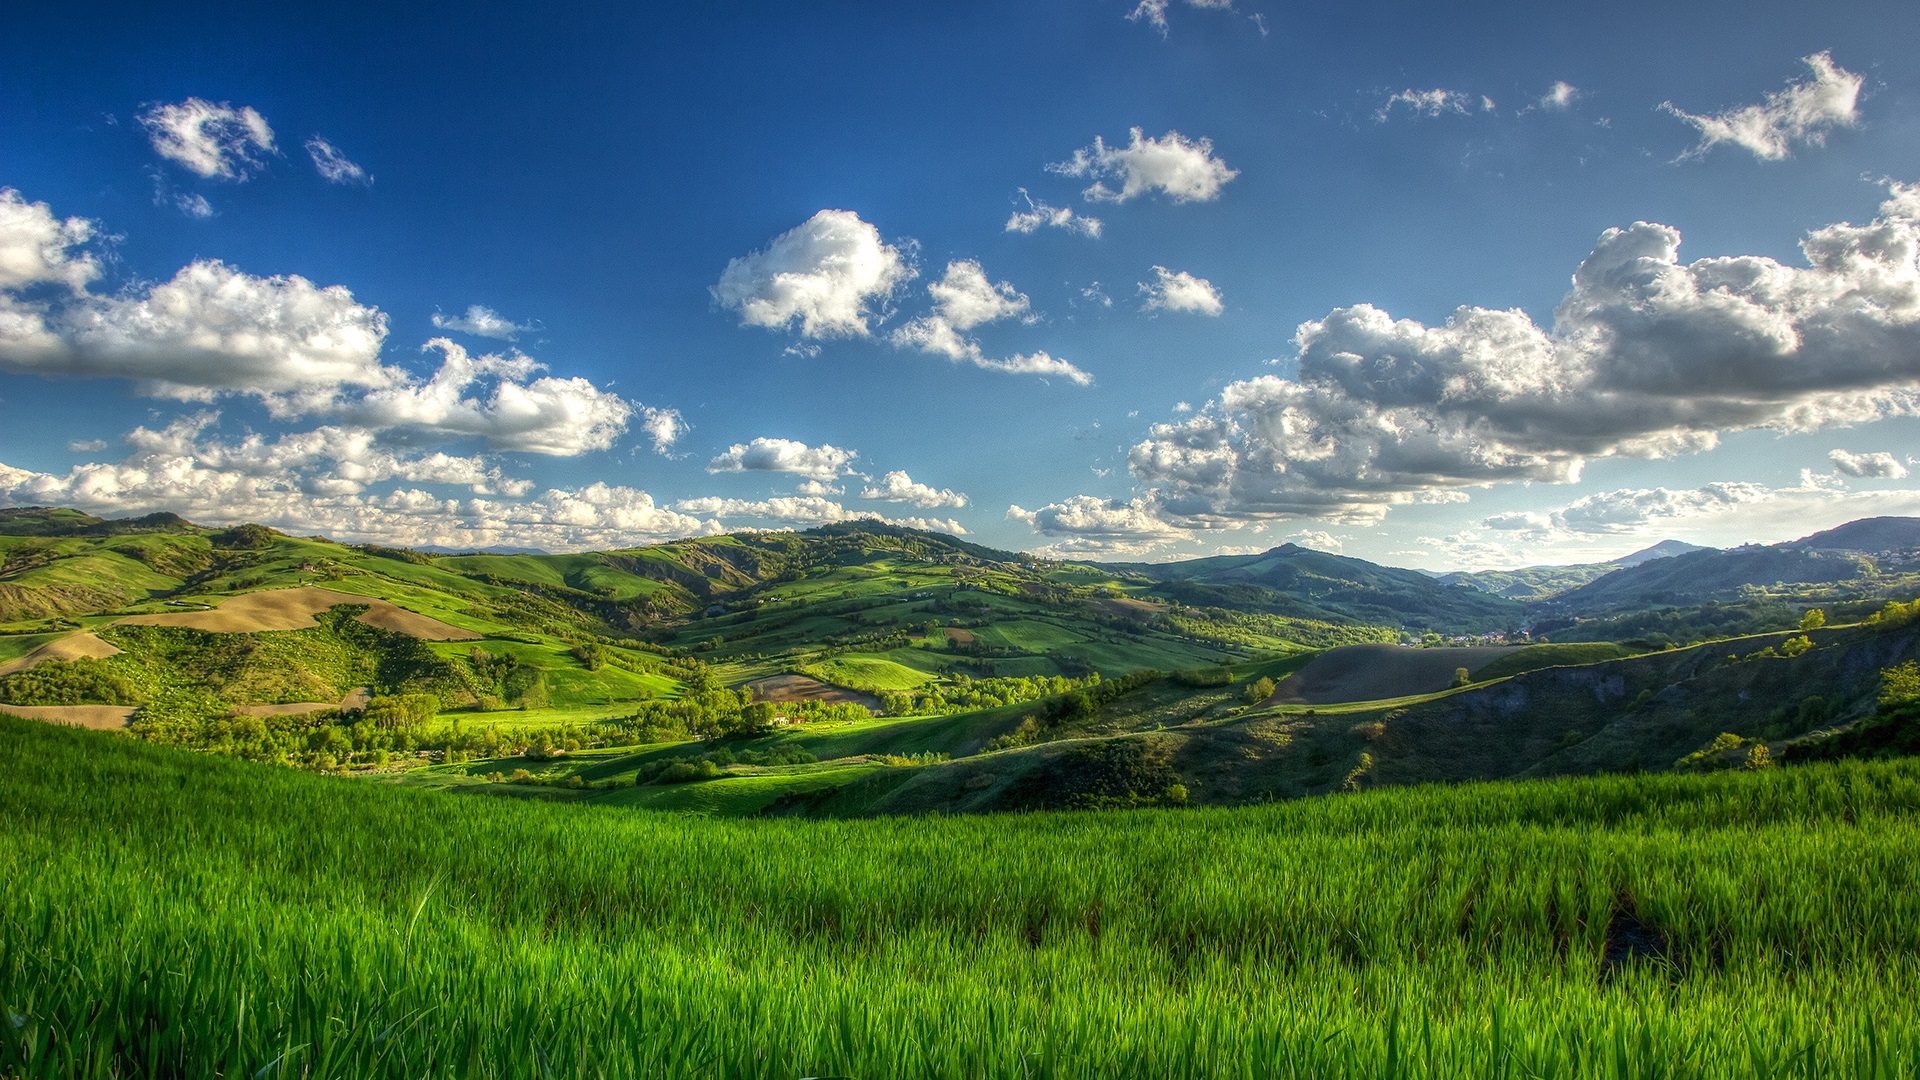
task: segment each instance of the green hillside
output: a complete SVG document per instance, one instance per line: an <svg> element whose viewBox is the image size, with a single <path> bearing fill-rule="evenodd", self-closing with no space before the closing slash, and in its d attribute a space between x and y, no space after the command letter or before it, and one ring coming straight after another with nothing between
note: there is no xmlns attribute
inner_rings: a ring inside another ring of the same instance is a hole
<svg viewBox="0 0 1920 1080"><path fill-rule="evenodd" d="M1152 592L1183 603L1258 611L1295 618L1349 620L1410 630L1456 633L1499 631L1519 626L1523 609L1516 602L1461 584L1449 584L1415 571L1400 569L1287 544L1258 555L1210 557L1175 563L1127 565L1124 569L1155 581Z"/></svg>

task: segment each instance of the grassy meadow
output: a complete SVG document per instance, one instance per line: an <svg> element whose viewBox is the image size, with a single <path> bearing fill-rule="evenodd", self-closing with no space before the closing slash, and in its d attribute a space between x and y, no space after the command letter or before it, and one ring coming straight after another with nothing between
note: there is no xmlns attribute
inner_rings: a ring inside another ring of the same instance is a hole
<svg viewBox="0 0 1920 1080"><path fill-rule="evenodd" d="M0 1076L659 1077L1899 1077L1920 1066L1920 763L1910 760L1735 772L1396 789L1258 807L825 821L714 819L363 785L0 716Z"/></svg>

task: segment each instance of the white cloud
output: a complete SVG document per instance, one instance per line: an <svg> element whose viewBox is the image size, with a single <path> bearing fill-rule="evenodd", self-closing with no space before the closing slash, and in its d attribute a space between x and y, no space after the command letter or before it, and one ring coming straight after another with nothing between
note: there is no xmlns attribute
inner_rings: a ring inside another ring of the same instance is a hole
<svg viewBox="0 0 1920 1080"><path fill-rule="evenodd" d="M37 327L0 327L0 368L41 374L123 377L137 381L148 394L185 400L207 400L219 393L285 394L348 386L383 386L395 376L378 361L388 322L379 310L357 303L344 286L319 287L297 275L257 278L215 261L199 261L182 268L171 280L140 293L111 296L89 295L39 319Z"/></svg>
<svg viewBox="0 0 1920 1080"><path fill-rule="evenodd" d="M803 481L796 485L796 492L801 495L808 496L837 496L845 494L845 487L823 481L810 479Z"/></svg>
<svg viewBox="0 0 1920 1080"><path fill-rule="evenodd" d="M1876 452L1855 454L1840 448L1829 451L1829 459L1839 473L1858 478L1879 479L1901 479L1908 476L1908 469L1889 452Z"/></svg>
<svg viewBox="0 0 1920 1080"><path fill-rule="evenodd" d="M1474 95L1444 88L1426 90L1406 89L1390 95L1386 101L1374 114L1375 121L1383 123L1390 119L1397 107L1403 107L1413 115L1435 118L1445 115L1470 115L1477 107L1485 111L1491 111L1494 105L1491 99L1481 96L1476 103Z"/></svg>
<svg viewBox="0 0 1920 1080"><path fill-rule="evenodd" d="M104 439L92 439L88 440L70 440L67 445L70 452L77 453L89 453L98 452L105 449L108 444Z"/></svg>
<svg viewBox="0 0 1920 1080"><path fill-rule="evenodd" d="M440 350L444 360L430 380L376 388L355 401L333 403L326 410L379 430L414 432L429 437L480 437L494 448L565 457L608 448L625 430L634 408L619 396L600 389L584 378L530 377L545 367L522 355L471 357L462 347L445 338L435 338L423 348ZM493 387L482 396L471 396L467 391L490 380Z"/></svg>
<svg viewBox="0 0 1920 1080"><path fill-rule="evenodd" d="M1324 531L1312 530L1304 530L1291 535L1288 539L1301 546L1315 550L1339 555L1344 549L1344 541Z"/></svg>
<svg viewBox="0 0 1920 1080"><path fill-rule="evenodd" d="M1063 540L1047 550L1068 557L1075 555L1133 555L1190 537L1188 532L1162 520L1148 500L1136 499L1126 502L1079 495L1032 510L1010 505L1007 518L1026 523L1042 536Z"/></svg>
<svg viewBox="0 0 1920 1080"><path fill-rule="evenodd" d="M437 311L430 317L432 325L437 328L487 338L511 341L516 339L520 333L531 332L538 328L533 324L516 324L488 307L476 304L470 305L464 315L451 318Z"/></svg>
<svg viewBox="0 0 1920 1080"><path fill-rule="evenodd" d="M1556 81L1546 94L1539 98L1535 105L1536 108L1551 111L1564 111L1570 108L1573 102L1581 96L1578 88L1564 81Z"/></svg>
<svg viewBox="0 0 1920 1080"><path fill-rule="evenodd" d="M878 230L849 210L821 210L805 223L773 239L765 249L731 260L711 292L719 306L739 313L743 324L779 330L798 322L798 333L807 338L869 335L870 303L886 300L915 273L898 249L884 242Z"/></svg>
<svg viewBox="0 0 1920 1080"><path fill-rule="evenodd" d="M0 290L18 290L41 284L58 284L79 295L101 273L93 255L71 250L90 241L94 235L93 222L75 216L63 220L55 217L47 203L29 203L15 189L0 189Z"/></svg>
<svg viewBox="0 0 1920 1080"><path fill-rule="evenodd" d="M215 104L196 97L180 103L156 105L139 116L155 152L204 178L244 181L262 166L261 154L275 152L274 135L263 116L250 107L236 108L226 103Z"/></svg>
<svg viewBox="0 0 1920 1080"><path fill-rule="evenodd" d="M922 508L962 508L968 505L968 496L948 489L936 489L928 485L913 481L906 471L895 470L887 473L877 482L866 486L861 493L862 499L909 503Z"/></svg>
<svg viewBox="0 0 1920 1080"><path fill-rule="evenodd" d="M427 344L445 353L440 369L425 382L380 359L389 324L382 311L357 302L344 286L321 287L297 275L260 279L213 260L191 263L166 282L138 291L98 296L85 287L99 272L92 258L71 251L91 236L91 225L78 219L58 222L44 204L28 204L11 191L0 192L0 369L46 376L127 377L146 395L201 402L239 393L258 396L276 418L327 414L359 427L414 441L478 437L497 449L566 456L606 448L624 431L634 406L580 378L534 377L543 366L520 354L473 358L443 337ZM32 290L47 284L65 285L69 295L45 299ZM647 414L654 437L673 423L656 410Z"/></svg>
<svg viewBox="0 0 1920 1080"><path fill-rule="evenodd" d="M1862 77L1835 65L1829 52L1823 51L1802 59L1811 70L1811 77L1766 94L1763 102L1731 109L1719 113L1697 115L1683 111L1670 102L1663 103L1661 109L1695 127L1700 133L1700 142L1682 157L1697 157L1723 142L1746 148L1762 160L1786 159L1795 144L1823 146L1826 129L1835 126L1851 127L1857 122L1857 98L1863 84Z"/></svg>
<svg viewBox="0 0 1920 1080"><path fill-rule="evenodd" d="M681 500L674 505L677 510L691 514L709 515L713 517L770 521L793 526L808 527L851 521L870 520L956 535L966 535L967 531L957 522L950 519L930 519L919 517L890 519L869 511L850 509L830 498L804 496L778 496L764 500L751 500L710 496Z"/></svg>
<svg viewBox="0 0 1920 1080"><path fill-rule="evenodd" d="M1144 296L1143 311L1185 312L1213 316L1220 316L1225 309L1218 290L1206 279L1197 277L1185 271L1174 272L1163 266L1154 265L1155 281L1138 283L1138 292Z"/></svg>
<svg viewBox="0 0 1920 1080"><path fill-rule="evenodd" d="M735 444L709 462L708 473L729 473L751 471L769 471L795 474L823 482L830 481L848 471L851 462L858 457L857 451L840 449L826 444L814 448L794 439L757 437L746 444Z"/></svg>
<svg viewBox="0 0 1920 1080"><path fill-rule="evenodd" d="M1138 5L1125 17L1130 21L1143 21L1154 27L1164 38L1169 28L1166 12L1172 0L1139 0ZM1185 0L1187 6L1197 9L1232 10L1232 0ZM1252 16L1261 28L1263 36L1266 32L1264 23L1259 15Z"/></svg>
<svg viewBox="0 0 1920 1080"><path fill-rule="evenodd" d="M640 428L651 439L654 451L662 456L671 456L671 451L678 441L692 427L677 409L645 407L640 410L641 419Z"/></svg>
<svg viewBox="0 0 1920 1080"><path fill-rule="evenodd" d="M1481 522L1485 527L1504 532L1522 531L1539 534L1601 535L1640 532L1654 522L1686 520L1725 512L1744 504L1774 498L1775 491L1765 485L1741 482L1711 483L1695 489L1619 489L1585 496L1560 509L1547 512L1528 512L1494 515Z"/></svg>
<svg viewBox="0 0 1920 1080"><path fill-rule="evenodd" d="M988 358L979 342L961 333L983 324L1017 316L1031 321L1029 299L1007 282L991 283L979 263L968 259L950 262L942 279L927 288L935 306L933 312L898 327L890 337L897 348L911 348L986 369L1010 373L1061 376L1081 385L1091 384L1092 376L1069 362L1042 351L1000 359Z"/></svg>
<svg viewBox="0 0 1920 1080"><path fill-rule="evenodd" d="M1043 227L1057 228L1091 238L1099 238L1104 224L1098 218L1079 214L1071 208L1058 208L1032 198L1025 188L1020 188L1020 194L1027 204L1027 211L1013 211L1005 225L1005 231L1030 234Z"/></svg>
<svg viewBox="0 0 1920 1080"><path fill-rule="evenodd" d="M192 218L203 220L209 219L215 215L215 211L211 203L203 195L196 193L182 193L174 196L174 205L183 213Z"/></svg>
<svg viewBox="0 0 1920 1080"><path fill-rule="evenodd" d="M1512 481L1570 482L1590 457L1663 457L1713 446L1722 432L1760 427L1806 430L1915 412L1920 378L1920 189L1895 184L1874 222L1815 229L1801 244L1810 265L1796 269L1762 257L1708 258L1681 264L1677 229L1645 223L1607 231L1579 268L1548 332L1522 312L1462 307L1439 327L1393 318L1368 304L1341 309L1299 328L1296 377L1263 376L1229 384L1216 400L1185 420L1159 425L1129 453L1129 466L1165 516L1196 523L1303 517L1345 521L1376 520L1388 507L1463 488Z"/></svg>
<svg viewBox="0 0 1920 1080"><path fill-rule="evenodd" d="M943 279L928 285L928 292L935 302L938 313L956 329L968 330L982 324L1005 318L1029 315L1030 299L1007 282L991 283L980 264L972 259L949 262Z"/></svg>
<svg viewBox="0 0 1920 1080"><path fill-rule="evenodd" d="M346 157L344 153L324 138L316 135L306 140L305 147L316 170L327 181L338 184L366 186L372 184L372 178L363 168Z"/></svg>
<svg viewBox="0 0 1920 1080"><path fill-rule="evenodd" d="M1095 180L1082 194L1092 201L1123 202L1159 190L1177 203L1212 201L1238 173L1214 155L1210 138L1188 139L1173 130L1158 139L1144 138L1141 127L1130 129L1131 143L1125 148L1110 148L1097 136L1093 145L1077 150L1068 161L1047 165L1049 172ZM1118 191L1106 185L1108 179L1120 183Z"/></svg>
<svg viewBox="0 0 1920 1080"><path fill-rule="evenodd" d="M560 551L614 548L723 531L719 524L660 506L644 491L598 483L577 489L549 489L534 496L530 482L509 478L485 458L410 452L382 444L373 432L333 426L268 438L256 434L225 441L207 435L217 415L205 413L181 418L157 430L138 428L125 437L132 453L119 463L87 463L62 474L40 473L0 464L0 505L64 505L106 515L129 515L165 510L214 526L254 521L299 534L323 534L344 541L469 548L505 545ZM377 493L374 485L391 484L465 487L472 496L456 499L408 485Z"/></svg>

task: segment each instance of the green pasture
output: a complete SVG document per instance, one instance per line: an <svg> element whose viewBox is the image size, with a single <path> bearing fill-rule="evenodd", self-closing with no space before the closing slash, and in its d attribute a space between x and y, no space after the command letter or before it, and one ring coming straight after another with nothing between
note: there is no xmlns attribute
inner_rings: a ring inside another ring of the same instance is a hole
<svg viewBox="0 0 1920 1080"><path fill-rule="evenodd" d="M0 717L0 1076L495 1077L1140 1077L1887 1078L1920 1071L1920 767L1913 760L1743 772L1417 788L1249 808L822 821L707 818L539 800L479 799L322 777ZM683 798L728 799L724 780Z"/></svg>

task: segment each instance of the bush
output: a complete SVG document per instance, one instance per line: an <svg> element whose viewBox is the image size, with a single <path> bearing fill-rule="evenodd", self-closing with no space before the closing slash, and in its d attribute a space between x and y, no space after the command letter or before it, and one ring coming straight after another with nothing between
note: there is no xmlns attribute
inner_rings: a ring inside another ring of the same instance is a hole
<svg viewBox="0 0 1920 1080"><path fill-rule="evenodd" d="M1263 676L1247 686L1244 692L1244 696L1248 703L1256 705L1267 700L1275 693L1276 685L1270 677Z"/></svg>

